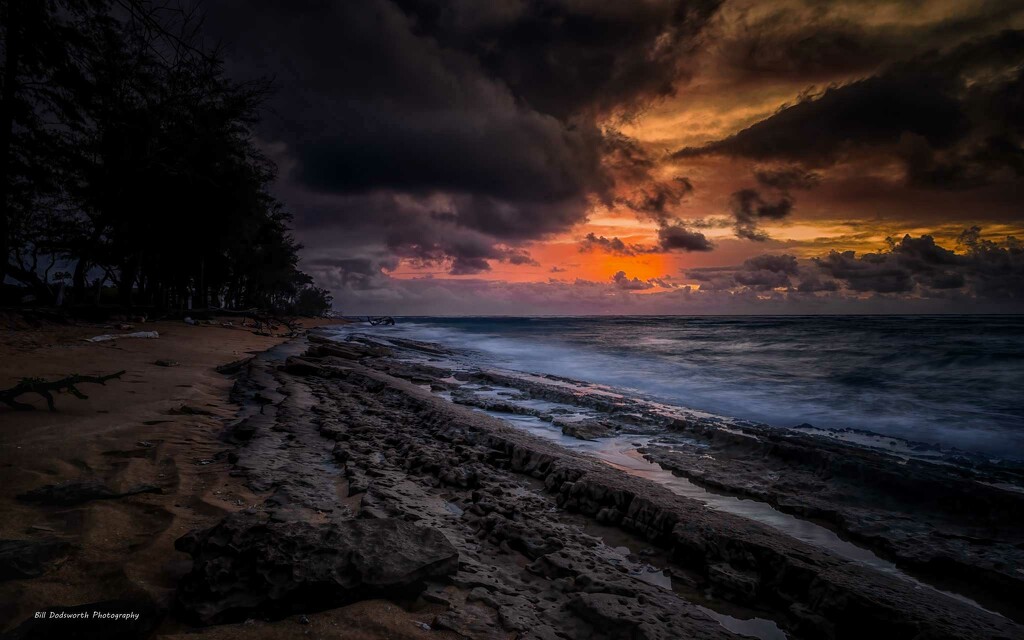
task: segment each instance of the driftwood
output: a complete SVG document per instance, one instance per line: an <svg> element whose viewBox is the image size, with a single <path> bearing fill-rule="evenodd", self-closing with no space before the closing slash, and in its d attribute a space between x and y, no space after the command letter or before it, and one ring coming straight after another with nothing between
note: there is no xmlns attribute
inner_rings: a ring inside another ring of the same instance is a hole
<svg viewBox="0 0 1024 640"><path fill-rule="evenodd" d="M240 371L245 366L249 364L253 360L253 356L243 358L215 367L215 370L219 373L227 375L232 375Z"/></svg>
<svg viewBox="0 0 1024 640"><path fill-rule="evenodd" d="M210 308L208 311L213 314L217 315L233 317L240 317L249 319L256 323L256 328L259 335L272 335L264 329L276 329L276 325L282 325L286 327L290 335L296 335L301 329L301 324L295 321L291 321L284 318L266 314L257 309L237 310L232 310L220 308Z"/></svg>
<svg viewBox="0 0 1024 640"><path fill-rule="evenodd" d="M42 396L46 401L50 411L56 411L53 392L67 391L79 399L88 399L88 397L77 389L76 385L86 383L104 385L108 380L118 379L126 372L123 370L115 373L101 376L91 376L71 375L55 381L47 381L40 378L24 378L16 385L10 389L0 390L0 401L17 410L32 410L36 408L29 404L17 401L16 398L24 394L34 393Z"/></svg>

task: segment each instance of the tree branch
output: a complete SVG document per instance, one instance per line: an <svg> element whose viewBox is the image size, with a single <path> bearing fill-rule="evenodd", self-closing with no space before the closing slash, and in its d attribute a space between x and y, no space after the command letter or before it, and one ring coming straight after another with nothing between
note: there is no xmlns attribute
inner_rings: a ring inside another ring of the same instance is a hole
<svg viewBox="0 0 1024 640"><path fill-rule="evenodd" d="M88 397L77 389L75 385L86 383L104 385L108 380L120 378L126 371L122 371L102 376L91 376L71 375L59 380L49 382L39 378L24 378L15 386L6 390L0 390L0 401L17 410L34 410L33 405L15 400L18 396L29 393L34 393L43 397L46 401L50 411L56 411L54 398L51 392L60 392L65 390L80 399L88 399Z"/></svg>

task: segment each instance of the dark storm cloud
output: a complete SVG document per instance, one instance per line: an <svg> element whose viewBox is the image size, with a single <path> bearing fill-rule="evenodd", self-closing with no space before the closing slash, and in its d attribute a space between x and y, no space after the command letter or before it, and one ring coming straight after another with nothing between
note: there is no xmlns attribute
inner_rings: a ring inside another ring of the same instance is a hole
<svg viewBox="0 0 1024 640"><path fill-rule="evenodd" d="M845 282L847 287L855 291L869 291L881 293L909 292L913 289L914 283L911 272L900 264L888 254L866 254L858 258L854 251L837 252L833 251L825 258L817 260L817 264L832 277Z"/></svg>
<svg viewBox="0 0 1024 640"><path fill-rule="evenodd" d="M771 239L760 227L762 221L780 221L786 219L793 211L795 200L791 194L791 190L807 190L816 187L820 181L820 175L797 166L784 166L782 167L759 167L754 170L754 177L760 186L771 194L766 197L760 190L751 188L740 189L731 195L730 204L733 230L738 238L761 242ZM698 224L711 226L720 223L718 219L698 221Z"/></svg>
<svg viewBox="0 0 1024 640"><path fill-rule="evenodd" d="M679 210L684 201L695 190L692 181L686 176L676 176L668 180L657 179L652 174L658 163L648 152L637 146L634 140L617 133L610 139L614 142L610 155L606 156L606 164L614 175L626 176L626 182L638 185L631 195L615 197L613 202L634 211L640 219L654 221L658 226L658 244L654 246L635 244L628 245L618 238L597 237L591 232L580 246L583 251L598 249L619 255L632 255L678 251L710 251L715 247L702 233L688 229L690 223L679 218Z"/></svg>
<svg viewBox="0 0 1024 640"><path fill-rule="evenodd" d="M879 39L862 26L849 22L838 22L795 30L792 20L796 17L789 12L779 12L753 25L742 25L732 39L721 43L723 61L733 71L753 79L778 78L808 78L827 77L835 73L860 71L872 69L885 60L889 51L879 45Z"/></svg>
<svg viewBox="0 0 1024 640"><path fill-rule="evenodd" d="M752 257L744 262L744 268L750 271L766 271L774 273L779 273L791 275L798 273L798 265L795 257L787 254L763 254L763 255Z"/></svg>
<svg viewBox="0 0 1024 640"><path fill-rule="evenodd" d="M969 37L1003 30L1013 13L1021 10L999 0L965 1L954 4L955 10L942 11L942 19L901 21L897 18L880 22L871 19L874 14L907 8L908 3L889 0L859 0L855 3L829 2L793 2L757 7L760 11L743 10L723 13L715 22L714 43L718 53L717 61L731 73L752 82L782 80L828 81L837 75L869 72L894 59L904 59L922 51L950 45Z"/></svg>
<svg viewBox="0 0 1024 640"><path fill-rule="evenodd" d="M932 51L889 66L877 75L852 83L827 89L821 96L806 98L729 137L699 147L682 149L674 154L677 159L709 154L722 154L761 160L781 160L813 167L826 166L852 155L887 155L904 160L907 180L912 185L935 188L963 188L1003 179L1015 179L1024 173L1024 116L1020 115L1024 106L1024 32L1010 31L965 43L951 49Z"/></svg>
<svg viewBox="0 0 1024 640"><path fill-rule="evenodd" d="M958 253L938 245L931 236L926 235L916 238L907 235L897 241L893 239L889 250L857 256L853 251L839 252L833 251L826 257L813 260L823 272L844 283L847 288L861 292L892 293L906 293L914 291L925 294L932 291L963 290L979 297L1019 299L1024 296L1024 248L1019 240L1009 237L1000 242L980 239L980 230L976 227L964 232L960 239L966 252Z"/></svg>
<svg viewBox="0 0 1024 640"><path fill-rule="evenodd" d="M967 121L957 101L950 95L954 82L938 73L926 76L895 74L871 78L848 85L829 89L819 97L802 101L725 139L699 147L680 150L675 155L679 158L715 153L741 156L759 160L777 159L823 165L835 160L838 155L849 148L898 142L904 132L920 135L934 145L947 146L966 131Z"/></svg>
<svg viewBox="0 0 1024 640"><path fill-rule="evenodd" d="M714 248L712 243L700 232L690 230L678 223L662 225L658 230L659 246L665 251L679 250L691 252L695 251L699 252L710 251Z"/></svg>
<svg viewBox="0 0 1024 640"><path fill-rule="evenodd" d="M558 202L605 188L598 164L597 130L568 130L552 118L515 110L480 115L480 128L466 127L467 120L474 120L472 105L465 110L431 114L421 113L418 118L371 108L374 114L356 118L363 124L355 130L309 142L298 142L295 147L300 163L296 178L312 189L341 193L348 193L385 188L410 193L453 192L532 202Z"/></svg>
<svg viewBox="0 0 1024 640"><path fill-rule="evenodd" d="M786 191L797 189L812 189L820 183L821 179L820 174L798 167L787 167L785 168L759 168L754 171L754 176L758 183L765 187Z"/></svg>
<svg viewBox="0 0 1024 640"><path fill-rule="evenodd" d="M804 273L797 287L797 292L809 294L821 292L834 292L839 290L840 286L837 281L823 278L819 270L815 269Z"/></svg>
<svg viewBox="0 0 1024 640"><path fill-rule="evenodd" d="M660 225L658 232L658 244L651 246L635 243L627 243L617 237L609 238L590 233L580 242L580 252L601 251L615 255L630 256L677 251L709 251L713 249L713 245L702 233L690 230L677 221Z"/></svg>
<svg viewBox="0 0 1024 640"><path fill-rule="evenodd" d="M483 258L456 256L453 261L449 273L452 275L466 275L477 274L491 270L490 264Z"/></svg>
<svg viewBox="0 0 1024 640"><path fill-rule="evenodd" d="M699 283L699 290L704 291L725 291L736 288L737 284L733 275L734 267L707 267L687 270L685 272L686 277Z"/></svg>
<svg viewBox="0 0 1024 640"><path fill-rule="evenodd" d="M401 225L390 225L385 238L385 244L394 256L405 259L419 267L444 267L452 275L465 275L491 271L490 260L519 265L539 266L527 251L496 242L493 236L458 224L448 216L422 216L408 215Z"/></svg>
<svg viewBox="0 0 1024 640"><path fill-rule="evenodd" d="M652 181L642 187L631 197L620 197L615 201L639 213L656 221L663 223L672 217L671 211L682 203L685 197L692 193L694 189L691 181L686 177L678 176L669 181L662 182Z"/></svg>
<svg viewBox="0 0 1024 640"><path fill-rule="evenodd" d="M503 259L510 264L519 265L540 266L540 263L535 260L527 251L516 249L509 249Z"/></svg>
<svg viewBox="0 0 1024 640"><path fill-rule="evenodd" d="M717 0L664 0L637 3L609 2L602 0L498 0L491 2L450 2L443 0L399 0L398 4L414 19L416 32L435 38L443 45L466 53L513 90L531 108L565 119L583 112L613 112L638 106L637 100L672 94L695 45L695 38L721 3Z"/></svg>
<svg viewBox="0 0 1024 640"><path fill-rule="evenodd" d="M638 244L628 244L617 237L608 238L604 236L599 236L593 233L588 233L580 243L579 247L581 252L600 251L616 255L629 256L633 256L642 253L651 253L653 248Z"/></svg>
<svg viewBox="0 0 1024 640"><path fill-rule="evenodd" d="M633 277L631 280L624 271L619 271L612 277L612 281L617 288L625 290L645 290L654 288L655 284Z"/></svg>
<svg viewBox="0 0 1024 640"><path fill-rule="evenodd" d="M721 267L690 269L685 273L688 277L701 283L701 289L714 290L726 290L739 287L763 291L791 286L791 278L801 272L797 260L794 256L785 254L763 254L749 259L737 267Z"/></svg>
<svg viewBox="0 0 1024 640"><path fill-rule="evenodd" d="M384 272L394 270L397 266L397 261L392 258L385 257L380 259L360 258L323 258L311 260L306 263L306 268L317 277L318 282L330 283L334 286L341 288L348 288L356 290L370 290L385 287L388 279Z"/></svg>
<svg viewBox="0 0 1024 640"><path fill-rule="evenodd" d="M225 0L208 6L207 26L215 38L227 41L228 70L239 79L273 75L278 90L257 133L274 146L282 172L279 190L302 197L288 199L300 229L356 226L401 257L432 264L446 260L457 274L484 272L490 260L505 259L514 264L532 264L507 252L507 245L544 237L584 221L590 201L612 203L615 180L644 179L655 163L636 141L596 124L599 117L627 115L651 99L672 93L703 27L718 5L718 0L660 0L634 5L591 0L501 0L483 3L418 0L317 1ZM664 192L654 183L637 204L655 210L671 204L680 184ZM439 195L446 200L443 207L430 211Z"/></svg>
<svg viewBox="0 0 1024 640"><path fill-rule="evenodd" d="M961 234L958 252L938 244L928 235L890 239L888 249L859 255L853 251L833 251L824 257L802 260L788 254L765 254L753 257L738 266L697 268L685 271L688 278L701 284L700 289L709 291L783 290L798 294L834 293L845 289L856 294L876 294L933 298L954 295L967 299L983 299L1003 301L1024 299L1024 244L1012 236L996 241L984 239L978 226Z"/></svg>
<svg viewBox="0 0 1024 640"><path fill-rule="evenodd" d="M530 239L561 231L585 219L588 205L586 199L580 195L563 200L539 201L507 200L485 196L463 195L448 196L450 207L445 213L448 219L456 225L512 241Z"/></svg>
<svg viewBox="0 0 1024 640"><path fill-rule="evenodd" d="M769 239L768 235L758 227L763 220L778 221L784 219L791 213L793 206L793 199L787 194L781 194L775 201L768 201L757 190L747 188L734 192L731 197L731 211L735 221L734 230L737 237L762 242Z"/></svg>

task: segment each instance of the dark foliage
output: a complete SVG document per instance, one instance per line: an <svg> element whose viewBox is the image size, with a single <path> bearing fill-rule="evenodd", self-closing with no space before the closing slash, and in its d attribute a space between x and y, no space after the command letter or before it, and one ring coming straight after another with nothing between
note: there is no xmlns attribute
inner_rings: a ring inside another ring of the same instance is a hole
<svg viewBox="0 0 1024 640"><path fill-rule="evenodd" d="M302 316L313 317L317 317L324 316L331 308L333 298L328 290L313 286L302 287L295 297L294 302L290 310L293 314Z"/></svg>
<svg viewBox="0 0 1024 640"><path fill-rule="evenodd" d="M119 304L164 307L254 307L279 310L308 308L323 314L331 298L297 268L297 246L289 231L290 215L268 192L276 169L257 149L251 132L270 87L265 82L237 83L226 78L218 52L202 46L199 17L189 11L142 0L0 0L2 61L0 129L0 283L7 276L32 289L38 300L55 301L58 289L70 284L70 300L81 305L116 296ZM52 271L57 264L70 265L69 272Z"/></svg>

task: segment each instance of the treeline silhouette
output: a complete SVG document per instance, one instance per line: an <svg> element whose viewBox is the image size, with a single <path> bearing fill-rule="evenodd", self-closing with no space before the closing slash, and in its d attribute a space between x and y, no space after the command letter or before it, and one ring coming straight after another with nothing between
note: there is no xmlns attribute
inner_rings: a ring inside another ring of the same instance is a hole
<svg viewBox="0 0 1024 640"><path fill-rule="evenodd" d="M260 308L314 314L329 308L330 296L297 268L299 246L289 232L290 215L269 192L277 168L257 149L252 132L271 87L267 81L238 82L226 77L219 51L204 45L199 15L187 9L141 0L0 0L0 45L2 49L0 133L0 279L19 282L19 295L50 304L62 299L77 306L105 302L163 308L204 307Z"/></svg>

